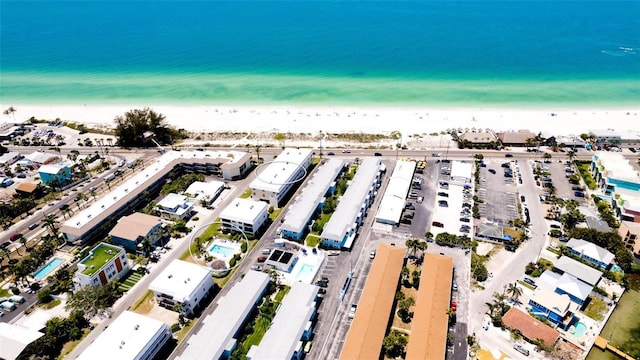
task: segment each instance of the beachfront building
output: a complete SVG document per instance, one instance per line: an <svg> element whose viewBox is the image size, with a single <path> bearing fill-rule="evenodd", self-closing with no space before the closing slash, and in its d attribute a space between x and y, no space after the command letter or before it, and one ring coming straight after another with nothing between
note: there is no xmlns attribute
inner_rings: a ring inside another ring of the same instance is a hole
<svg viewBox="0 0 640 360"><path fill-rule="evenodd" d="M322 164L318 170L314 172L300 193L289 207L280 227L282 237L288 239L296 241L302 241L308 232L310 223L318 212L322 210L324 203L325 197L334 193L336 186L336 180L344 169L347 163L343 160L333 158Z"/></svg>
<svg viewBox="0 0 640 360"><path fill-rule="evenodd" d="M279 208L284 198L288 195L290 190L304 179L311 164L313 149L307 149L285 148L270 164L263 168L259 168L256 172L256 177L249 186L252 191L251 199L265 201L275 208Z"/></svg>
<svg viewBox="0 0 640 360"><path fill-rule="evenodd" d="M342 359L379 359L383 341L392 309L395 294L398 289L400 274L405 261L406 248L380 244L378 248L361 295L356 312L348 332L340 357ZM416 324L415 320L412 324Z"/></svg>
<svg viewBox="0 0 640 360"><path fill-rule="evenodd" d="M376 222L385 224L394 225L399 224L400 218L405 205L405 200L411 186L416 166L416 162L412 161L405 161L399 160L396 164L378 209L376 216Z"/></svg>
<svg viewBox="0 0 640 360"><path fill-rule="evenodd" d="M248 235L255 236L262 230L267 223L269 205L264 202L241 198L237 198L227 206L220 214L220 220L224 229L236 232L242 232Z"/></svg>
<svg viewBox="0 0 640 360"><path fill-rule="evenodd" d="M608 269L612 263L615 257L611 252L599 246L584 240L571 238L565 245L572 254L588 262L597 268Z"/></svg>
<svg viewBox="0 0 640 360"><path fill-rule="evenodd" d="M626 146L631 147L635 146L640 145L640 134L631 132L623 131L617 131L609 129L597 129L588 131L590 136L596 139L596 144L602 146L608 146L615 147Z"/></svg>
<svg viewBox="0 0 640 360"><path fill-rule="evenodd" d="M38 171L41 181L43 185L55 185L64 183L72 178L72 174L70 168L70 163L66 162L60 162L60 163L44 165L39 168Z"/></svg>
<svg viewBox="0 0 640 360"><path fill-rule="evenodd" d="M222 358L228 358L237 345L236 337L250 315L261 301L270 281L270 276L266 273L250 270L239 282L234 285L226 295L218 300L215 310L204 318L199 329L189 337L183 341L182 348L178 350L177 360L190 360L194 359L205 360L218 360Z"/></svg>
<svg viewBox="0 0 640 360"><path fill-rule="evenodd" d="M425 254L423 266L421 273L420 284L415 305L410 336L406 351L406 359L445 359L447 352L448 317L447 312L451 305L451 292L453 277L453 258L434 254Z"/></svg>
<svg viewBox="0 0 640 360"><path fill-rule="evenodd" d="M78 269L74 275L73 280L74 287L78 289L88 285L104 285L113 280L119 280L130 271L130 266L126 256L125 249L121 247L104 243L100 243L90 251L88 255L77 264Z"/></svg>
<svg viewBox="0 0 640 360"><path fill-rule="evenodd" d="M30 132L33 128L29 125L25 125L17 123L5 123L0 126L0 141L8 141L12 140L16 137L21 136L25 134Z"/></svg>
<svg viewBox="0 0 640 360"><path fill-rule="evenodd" d="M507 328L518 330L522 335L525 338L532 342L538 341L542 340L546 346L552 346L556 343L560 336L559 332L539 320L520 310L513 306L502 318L503 323Z"/></svg>
<svg viewBox="0 0 640 360"><path fill-rule="evenodd" d="M191 217L194 203L193 199L183 195L172 193L170 193L157 203L156 207L162 218L187 220Z"/></svg>
<svg viewBox="0 0 640 360"><path fill-rule="evenodd" d="M528 146L535 146L538 144L530 139L535 139L538 135L528 130L519 130L515 131L501 132L497 133L497 137L501 142L503 146L521 146L519 147Z"/></svg>
<svg viewBox="0 0 640 360"><path fill-rule="evenodd" d="M172 336L171 330L168 325L161 321L127 310L121 314L78 356L77 360L91 360L108 358L119 359L144 360L153 360L168 343Z"/></svg>
<svg viewBox="0 0 640 360"><path fill-rule="evenodd" d="M21 158L21 154L18 152L14 151L10 151L0 155L0 166L3 167L14 164L16 162Z"/></svg>
<svg viewBox="0 0 640 360"><path fill-rule="evenodd" d="M537 317L548 320L566 330L574 320L574 314L571 310L571 300L569 296L565 294L559 294L553 291L544 288L540 288L535 290L528 303L532 314Z"/></svg>
<svg viewBox="0 0 640 360"><path fill-rule="evenodd" d="M174 260L158 275L149 286L149 290L153 291L155 299L157 304L170 310L174 310L175 306L179 304L182 314L190 316L200 311L202 302L210 293L213 287L212 270L199 265L180 260Z"/></svg>
<svg viewBox="0 0 640 360"><path fill-rule="evenodd" d="M635 256L640 257L640 223L636 222L622 221L618 230L618 234L621 236L622 240L625 244L626 248L633 252Z"/></svg>
<svg viewBox="0 0 640 360"><path fill-rule="evenodd" d="M141 252L145 246L148 248L157 244L163 238L164 234L162 223L158 217L136 212L130 215L122 217L115 226L109 233L113 243L133 252Z"/></svg>
<svg viewBox="0 0 640 360"><path fill-rule="evenodd" d="M466 131L462 134L458 136L460 144L461 142L465 147L482 148L495 148L497 143L498 138L494 132L490 130L484 131L481 130L477 131Z"/></svg>
<svg viewBox="0 0 640 360"><path fill-rule="evenodd" d="M233 151L168 151L149 165L129 178L116 188L111 189L109 194L97 200L89 207L82 210L65 222L60 229L64 236L66 241L74 243L86 243L105 235L113 227L120 216L134 212L140 205L148 201L145 194L152 194L161 188L167 175L175 168L187 172L199 172L221 176L226 180L233 180L239 173L243 178L251 168L250 155L245 152Z"/></svg>
<svg viewBox="0 0 640 360"><path fill-rule="evenodd" d="M218 197L225 187L224 182L213 180L214 181L206 182L196 181L191 184L184 192L184 194L195 200L198 204L202 205L207 206L211 205Z"/></svg>
<svg viewBox="0 0 640 360"><path fill-rule="evenodd" d="M303 359L304 342L310 339L313 332L313 323L316 313L316 299L318 291L317 286L300 282L295 282L283 300L267 331L258 345L252 345L247 354L247 360L254 360L289 359L296 360Z"/></svg>
<svg viewBox="0 0 640 360"><path fill-rule="evenodd" d="M358 229L362 222L366 212L373 202L376 193L381 181L381 163L377 158L369 157L363 160L349 186L344 194L340 199L335 211L328 222L326 223L321 235L321 241L322 245L328 248L339 249L345 248L350 249L357 234Z"/></svg>

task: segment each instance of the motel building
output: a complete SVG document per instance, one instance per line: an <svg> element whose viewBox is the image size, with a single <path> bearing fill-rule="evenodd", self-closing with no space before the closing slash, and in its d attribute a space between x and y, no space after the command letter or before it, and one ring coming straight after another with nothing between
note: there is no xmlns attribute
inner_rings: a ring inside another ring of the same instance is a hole
<svg viewBox="0 0 640 360"><path fill-rule="evenodd" d="M182 313L189 316L197 312L203 299L207 297L213 287L212 270L189 262L178 260L173 260L149 286L149 289L153 291L157 304L168 309L173 310L175 305L180 305Z"/></svg>
<svg viewBox="0 0 640 360"><path fill-rule="evenodd" d="M268 218L268 210L269 206L266 202L240 198L237 198L224 209L220 215L220 219L222 223L222 227L228 230L237 232L241 231L249 235L254 236L262 230Z"/></svg>
<svg viewBox="0 0 640 360"><path fill-rule="evenodd" d="M252 190L252 199L266 202L275 208L279 208L283 200L288 194L290 190L300 183L303 178L307 175L307 171L311 165L313 149L304 149L286 148L270 164L265 167L261 167L256 170L256 177L249 186Z"/></svg>
<svg viewBox="0 0 640 360"><path fill-rule="evenodd" d="M158 320L139 314L129 311L125 311L120 315L103 332L78 356L77 360L116 359L147 360L155 359L172 337L171 331L168 325Z"/></svg>
<svg viewBox="0 0 640 360"><path fill-rule="evenodd" d="M104 243L100 243L92 249L86 257L82 261L78 263L78 269L75 274L73 280L74 287L78 289L88 285L104 285L113 280L119 280L130 271L130 266L128 262L124 248L117 246Z"/></svg>

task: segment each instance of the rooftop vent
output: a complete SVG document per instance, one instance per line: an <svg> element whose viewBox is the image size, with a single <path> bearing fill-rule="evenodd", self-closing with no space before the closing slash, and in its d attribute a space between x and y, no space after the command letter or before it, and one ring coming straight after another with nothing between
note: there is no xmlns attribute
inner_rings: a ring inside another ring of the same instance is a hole
<svg viewBox="0 0 640 360"><path fill-rule="evenodd" d="M139 324L136 324L134 328L134 330L138 330L139 328Z"/></svg>
<svg viewBox="0 0 640 360"><path fill-rule="evenodd" d="M174 276L171 274L169 274L168 277L170 279Z"/></svg>

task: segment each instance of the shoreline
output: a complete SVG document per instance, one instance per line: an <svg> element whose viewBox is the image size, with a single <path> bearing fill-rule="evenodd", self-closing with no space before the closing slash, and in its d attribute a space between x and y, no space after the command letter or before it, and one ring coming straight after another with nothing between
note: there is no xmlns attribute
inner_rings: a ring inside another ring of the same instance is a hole
<svg viewBox="0 0 640 360"><path fill-rule="evenodd" d="M58 118L63 121L81 123L94 127L102 128L114 126L114 118L132 109L148 107L164 115L169 125L194 132L221 132L232 131L254 133L277 132L302 133L388 133L399 131L404 135L440 132L451 128L488 129L495 131L514 131L522 129L568 136L581 134L594 129L613 129L617 131L638 131L637 125L640 121L640 106L612 108L602 107L593 108L563 107L507 108L387 106L354 105L350 106L308 105L224 105L210 104L177 106L152 104L136 105L107 105L19 104L0 104L3 111L12 105L16 110L13 115L2 115L2 122L23 122L32 117L45 120L54 120Z"/></svg>

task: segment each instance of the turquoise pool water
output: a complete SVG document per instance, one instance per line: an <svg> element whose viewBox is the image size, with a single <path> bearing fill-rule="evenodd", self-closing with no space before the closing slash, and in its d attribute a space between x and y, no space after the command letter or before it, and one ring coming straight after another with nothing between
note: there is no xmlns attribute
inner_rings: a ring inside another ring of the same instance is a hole
<svg viewBox="0 0 640 360"><path fill-rule="evenodd" d="M217 244L215 244L209 248L209 252L219 254L226 258L230 257L235 253L235 249Z"/></svg>
<svg viewBox="0 0 640 360"><path fill-rule="evenodd" d="M579 322L575 324L575 332L572 334L577 338L579 338L583 336L587 328L587 327L584 323L580 322Z"/></svg>
<svg viewBox="0 0 640 360"><path fill-rule="evenodd" d="M315 268L311 265L307 264L303 264L300 269L296 277L297 282L298 281L308 282L310 281L309 279L313 277L314 269Z"/></svg>
<svg viewBox="0 0 640 360"><path fill-rule="evenodd" d="M38 280L40 280L44 278L60 265L63 261L63 259L57 258L53 258L46 264L33 274L33 277Z"/></svg>

